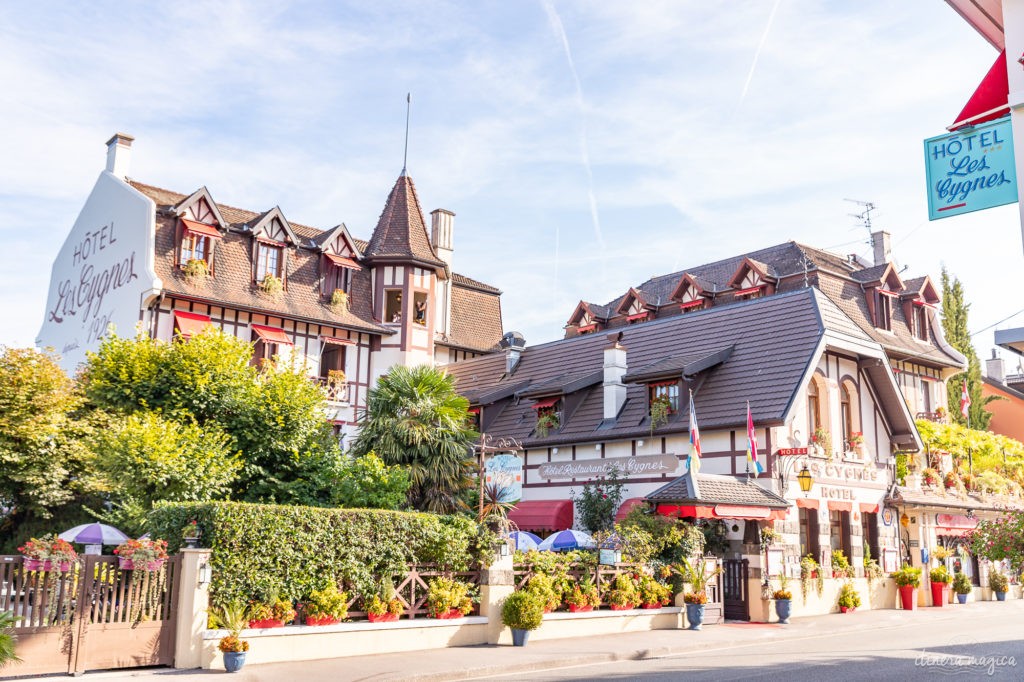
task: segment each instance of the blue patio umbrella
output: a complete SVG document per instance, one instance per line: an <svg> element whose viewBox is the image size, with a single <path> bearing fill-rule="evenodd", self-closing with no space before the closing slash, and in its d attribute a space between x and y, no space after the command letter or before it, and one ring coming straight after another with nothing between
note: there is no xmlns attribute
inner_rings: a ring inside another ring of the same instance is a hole
<svg viewBox="0 0 1024 682"><path fill-rule="evenodd" d="M515 531L508 534L509 538L514 541L514 546L516 550L525 550L537 549L541 541L540 537L532 533L524 531Z"/></svg>
<svg viewBox="0 0 1024 682"><path fill-rule="evenodd" d="M61 533L59 537L69 542L99 545L118 545L127 540L128 536L119 530L111 526L99 523L92 523L77 526Z"/></svg>
<svg viewBox="0 0 1024 682"><path fill-rule="evenodd" d="M567 529L558 532L551 535L542 541L538 547L539 550L545 551L555 551L593 548L596 546L590 535L584 532L571 529Z"/></svg>

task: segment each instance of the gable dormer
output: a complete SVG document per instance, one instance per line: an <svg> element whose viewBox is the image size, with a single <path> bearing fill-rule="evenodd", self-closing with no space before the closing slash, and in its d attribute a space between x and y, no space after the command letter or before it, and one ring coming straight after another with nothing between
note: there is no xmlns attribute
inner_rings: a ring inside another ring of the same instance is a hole
<svg viewBox="0 0 1024 682"><path fill-rule="evenodd" d="M653 318L653 312L651 307L646 302L642 293L635 288L631 287L621 299L615 310L618 315L625 316L627 323L632 324L646 321Z"/></svg>
<svg viewBox="0 0 1024 682"><path fill-rule="evenodd" d="M862 272L862 277L868 278L863 281L867 305L874 325L877 329L891 332L893 324L893 308L897 303L904 288L904 284L898 275L892 263L886 263Z"/></svg>
<svg viewBox="0 0 1024 682"><path fill-rule="evenodd" d="M770 266L748 257L744 257L730 279L728 285L733 291L733 300L746 300L774 294L778 279L771 272Z"/></svg>
<svg viewBox="0 0 1024 682"><path fill-rule="evenodd" d="M253 281L258 284L265 283L267 276L274 276L282 285L286 285L287 259L287 247L299 245L299 240L279 207L275 207L261 216L248 226L253 239Z"/></svg>
<svg viewBox="0 0 1024 682"><path fill-rule="evenodd" d="M206 187L202 187L171 209L179 219L176 231L176 257L175 262L179 268L192 273L197 265L205 270L207 275L214 275L214 244L223 237L223 232L227 230L227 225Z"/></svg>
<svg viewBox="0 0 1024 682"><path fill-rule="evenodd" d="M341 291L347 296L351 290L352 278L362 267L358 261L362 255L343 222L325 234L321 240L321 294L329 298L333 296L335 291Z"/></svg>
<svg viewBox="0 0 1024 682"><path fill-rule="evenodd" d="M713 293L705 288L696 277L688 273L684 273L670 296L671 300L679 302L681 311L685 313L710 307Z"/></svg>
<svg viewBox="0 0 1024 682"><path fill-rule="evenodd" d="M929 342L932 320L932 315L930 311L935 309L940 302L940 298L936 289L929 276L908 280L900 297L905 318L913 336L921 341Z"/></svg>
<svg viewBox="0 0 1024 682"><path fill-rule="evenodd" d="M602 330L607 322L607 316L601 316L594 306L581 300L568 320L567 327L571 331L574 327L577 334L582 335Z"/></svg>

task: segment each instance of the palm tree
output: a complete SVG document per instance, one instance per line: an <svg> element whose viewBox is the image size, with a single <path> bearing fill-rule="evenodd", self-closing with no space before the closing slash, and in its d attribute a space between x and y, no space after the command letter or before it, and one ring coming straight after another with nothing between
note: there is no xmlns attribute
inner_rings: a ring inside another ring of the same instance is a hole
<svg viewBox="0 0 1024 682"><path fill-rule="evenodd" d="M459 495L471 486L470 473L475 469L471 447L479 434L469 426L468 401L456 393L453 379L442 370L426 365L413 367L396 366L378 380L377 388L369 390L367 408L360 418L360 432L352 447L353 454L359 457L373 451L388 464L407 467L411 483L408 493L409 504L417 509L447 514L465 506Z"/></svg>
<svg viewBox="0 0 1024 682"><path fill-rule="evenodd" d="M14 630L14 625L21 618L16 616L12 612L0 611L0 668L10 663L18 662L21 660L16 656L15 651L16 636Z"/></svg>

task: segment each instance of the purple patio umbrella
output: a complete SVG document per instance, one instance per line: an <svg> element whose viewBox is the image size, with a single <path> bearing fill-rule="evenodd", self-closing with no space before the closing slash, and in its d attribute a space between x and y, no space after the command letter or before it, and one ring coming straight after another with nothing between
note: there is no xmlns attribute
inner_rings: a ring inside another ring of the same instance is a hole
<svg viewBox="0 0 1024 682"><path fill-rule="evenodd" d="M541 541L540 537L532 533L524 531L515 531L508 534L508 537L514 541L514 546L516 550L526 550L537 549Z"/></svg>
<svg viewBox="0 0 1024 682"><path fill-rule="evenodd" d="M571 529L566 529L549 536L540 543L538 549L542 551L557 551L565 549L570 550L585 548L595 548L595 543L589 534Z"/></svg>
<svg viewBox="0 0 1024 682"><path fill-rule="evenodd" d="M96 522L98 523L83 524L63 532L58 537L69 542L100 545L118 545L127 540L128 536L114 527Z"/></svg>

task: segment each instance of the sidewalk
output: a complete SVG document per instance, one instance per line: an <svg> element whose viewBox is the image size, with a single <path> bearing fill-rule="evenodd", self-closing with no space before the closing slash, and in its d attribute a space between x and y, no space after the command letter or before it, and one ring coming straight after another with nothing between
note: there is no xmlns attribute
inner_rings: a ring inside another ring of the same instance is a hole
<svg viewBox="0 0 1024 682"><path fill-rule="evenodd" d="M768 641L790 641L813 638L826 632L831 634L901 627L911 623L934 624L949 621L953 628L958 618L958 608L948 606L940 609L926 608L911 612L895 610L866 611L843 615L835 614L795 619L789 625L734 623L705 627L703 631L661 630L592 637L531 642L524 648L482 645L391 654L248 666L230 678L239 682L271 682L300 679L306 682L350 680L373 681L438 682L446 680L467 680L497 675L523 674L526 679L531 671L607 662L665 657L700 650L732 649ZM149 669L86 674L81 678L89 682L135 679L174 682L208 681L212 676L225 675L224 671ZM992 610L992 616L1015 619L1024 616L1024 600L1005 603L980 602L963 607L975 612ZM33 678L55 682L68 677Z"/></svg>

